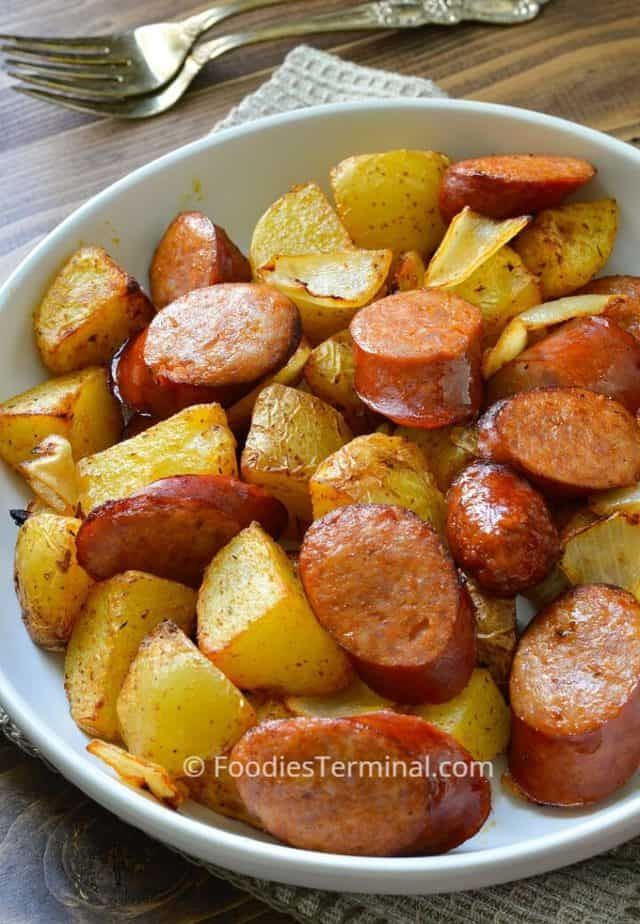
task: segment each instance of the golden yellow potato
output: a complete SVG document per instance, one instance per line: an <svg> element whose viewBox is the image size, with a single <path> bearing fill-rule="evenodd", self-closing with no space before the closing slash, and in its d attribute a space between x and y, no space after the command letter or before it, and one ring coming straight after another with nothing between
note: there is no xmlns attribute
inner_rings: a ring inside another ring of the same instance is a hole
<svg viewBox="0 0 640 924"><path fill-rule="evenodd" d="M174 780L164 767L151 761L144 760L113 744L94 738L87 746L87 751L113 769L124 783L131 787L154 797L158 802L171 808L176 809L183 803L188 794L188 788L180 781Z"/></svg>
<svg viewBox="0 0 640 924"><path fill-rule="evenodd" d="M473 453L463 445L455 441L461 428L454 426L449 426L428 430L400 426L394 429L394 434L410 441L420 448L426 460L427 466L434 476L437 485L441 492L446 492L459 472L474 459Z"/></svg>
<svg viewBox="0 0 640 924"><path fill-rule="evenodd" d="M393 504L408 508L441 532L444 526L445 508L444 498L426 464L424 455L416 445L400 437L377 433L357 437L327 458L317 468L309 483L314 518L318 519L338 507L358 503Z"/></svg>
<svg viewBox="0 0 640 924"><path fill-rule="evenodd" d="M132 662L117 700L117 713L123 739L129 751L136 756L159 764L176 777L187 776L201 763L227 751L255 721L253 710L242 694L225 675L206 659L179 627L172 622L164 621L145 638Z"/></svg>
<svg viewBox="0 0 640 924"><path fill-rule="evenodd" d="M77 562L75 539L81 524L80 520L51 513L42 512L29 517L19 531L16 545L14 570L16 591L21 608L25 625L32 639L44 648L55 650L64 648L79 617L93 581Z"/></svg>
<svg viewBox="0 0 640 924"><path fill-rule="evenodd" d="M619 209L613 198L589 202L573 203L541 211L530 226L521 233L513 245L529 271L539 276L543 299L558 298L570 294L587 283L602 270L610 255L617 235Z"/></svg>
<svg viewBox="0 0 640 924"><path fill-rule="evenodd" d="M78 485L81 508L86 515L95 507L107 501L127 497L156 480L180 474L205 474L237 476L236 441L228 426L225 411L217 404L193 405L141 433L105 451L81 460L78 465Z"/></svg>
<svg viewBox="0 0 640 924"><path fill-rule="evenodd" d="M542 302L542 294L538 279L526 267L519 255L510 246L505 245L461 283L446 290L461 297L481 310L483 316L485 345L490 345L496 342L501 332L511 318L523 311Z"/></svg>
<svg viewBox="0 0 640 924"><path fill-rule="evenodd" d="M416 250L423 254L432 254L446 231L439 209L438 198L441 179L450 162L443 154L431 151L409 150L397 150L384 153L351 156L332 169L331 179L338 215L356 246L369 249L390 248L398 255L405 251Z"/></svg>
<svg viewBox="0 0 640 924"><path fill-rule="evenodd" d="M241 458L241 470L244 481L264 487L284 503L292 514L304 520L311 520L312 514L309 493L309 481L321 461L350 440L352 435L344 419L340 413L316 397L275 383L262 391L255 406L251 426Z"/></svg>
<svg viewBox="0 0 640 924"><path fill-rule="evenodd" d="M285 552L256 523L238 535L220 551L206 571L198 599L198 643L202 652L242 689L264 689L292 694L322 694L344 687L351 678L351 671L345 655L316 620Z"/></svg>
<svg viewBox="0 0 640 924"><path fill-rule="evenodd" d="M34 315L34 327L36 342L44 363L52 372L60 374L107 362L124 341L147 325L155 314L153 306L136 281L111 259L104 249L94 246L86 246L75 252L60 270Z"/></svg>
<svg viewBox="0 0 640 924"><path fill-rule="evenodd" d="M487 594L470 578L465 575L465 582L475 608L477 639L477 664L489 670L495 682L501 687L506 687L517 643L516 602L515 598L497 598Z"/></svg>
<svg viewBox="0 0 640 924"><path fill-rule="evenodd" d="M246 395L226 410L229 427L235 432L245 431L250 425L255 404L262 390L270 384L281 384L289 386L296 386L302 377L303 371L312 351L308 341L303 337L296 351L284 366L275 373L267 377Z"/></svg>
<svg viewBox="0 0 640 924"><path fill-rule="evenodd" d="M78 491L76 465L73 457L71 443L64 437L54 434L44 439L32 452L32 457L19 464L19 470L37 497L48 508L64 516L75 516L78 504Z"/></svg>
<svg viewBox="0 0 640 924"><path fill-rule="evenodd" d="M312 344L316 344L347 327L358 310L373 301L385 284L392 264L393 256L391 250L351 250L319 254L278 256L260 268L261 275L267 283L273 286L293 301L299 309L303 331Z"/></svg>
<svg viewBox="0 0 640 924"><path fill-rule="evenodd" d="M355 364L353 355L352 340L349 330L344 330L327 339L312 350L304 368L304 379L312 393L341 412L351 429L357 434L371 430L373 426L373 415L357 394L354 387Z"/></svg>
<svg viewBox="0 0 640 924"><path fill-rule="evenodd" d="M65 685L73 718L81 729L91 735L113 741L119 738L116 710L116 701L127 672L143 638L165 619L170 619L186 631L191 631L195 620L196 593L180 584L140 572L130 571L94 585L89 593L82 614L75 625L67 650L65 662Z"/></svg>
<svg viewBox="0 0 640 924"><path fill-rule="evenodd" d="M507 749L510 732L510 710L488 670L476 668L464 690L453 699L438 705L421 705L412 709L412 713L419 716L452 736L478 761L492 760Z"/></svg>
<svg viewBox="0 0 640 924"><path fill-rule="evenodd" d="M235 778L230 772L226 763L214 760L205 762L202 772L195 776L185 779L191 798L196 802L223 816L241 821L263 831L260 820L248 811L240 795Z"/></svg>
<svg viewBox="0 0 640 924"><path fill-rule="evenodd" d="M250 703L256 716L256 724L260 724L267 721L284 718L290 718L292 713L286 705L285 701L282 697L264 690L246 691L245 696Z"/></svg>
<svg viewBox="0 0 640 924"><path fill-rule="evenodd" d="M308 183L294 187L272 205L258 221L254 230L250 250L250 259L254 276L260 278L260 267L276 256L284 254L290 255L324 253L351 248L351 241L348 234L325 195L316 183Z"/></svg>
<svg viewBox="0 0 640 924"><path fill-rule="evenodd" d="M362 715L369 713L394 709L394 704L389 700L383 698L373 691L358 677L354 677L352 683L344 689L324 696L287 696L284 702L287 707L294 715L324 718L335 718Z"/></svg>
<svg viewBox="0 0 640 924"><path fill-rule="evenodd" d="M411 291L422 288L426 271L425 263L420 253L416 251L409 251L399 255L392 274L390 289L392 293L406 291Z"/></svg>
<svg viewBox="0 0 640 924"><path fill-rule="evenodd" d="M119 404L110 392L106 369L94 367L47 381L7 401L0 405L0 457L15 468L30 458L33 451L46 437L56 434L69 440L76 460L110 447L120 439L123 424Z"/></svg>

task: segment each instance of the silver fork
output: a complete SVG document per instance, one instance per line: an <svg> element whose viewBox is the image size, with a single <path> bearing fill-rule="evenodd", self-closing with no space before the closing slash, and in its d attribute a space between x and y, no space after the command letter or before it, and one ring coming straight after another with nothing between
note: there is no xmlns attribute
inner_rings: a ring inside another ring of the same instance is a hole
<svg viewBox="0 0 640 924"><path fill-rule="evenodd" d="M19 92L69 108L94 114L129 119L153 117L169 109L181 98L193 80L206 64L233 50L257 43L312 34L352 31L409 29L427 25L454 25L466 19L504 25L526 22L536 17L546 0L370 0L342 11L318 15L301 20L221 36L196 47L186 58L182 69L167 86L150 95L115 99L106 97L105 93L87 92L78 87L55 87L62 92L14 87ZM42 81L30 77L29 83L41 85Z"/></svg>
<svg viewBox="0 0 640 924"><path fill-rule="evenodd" d="M81 38L22 37L0 33L0 51L9 56L6 63L12 76L28 82L37 81L39 85L56 89L69 89L120 98L153 92L166 84L179 73L196 40L215 25L232 16L260 8L280 4L285 0L222 0L211 8L179 22L149 24L121 33Z"/></svg>

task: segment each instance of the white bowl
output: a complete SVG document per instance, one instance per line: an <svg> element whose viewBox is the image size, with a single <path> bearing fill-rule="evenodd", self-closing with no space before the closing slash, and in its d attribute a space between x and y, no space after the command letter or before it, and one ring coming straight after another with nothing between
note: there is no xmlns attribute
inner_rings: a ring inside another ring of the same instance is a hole
<svg viewBox="0 0 640 924"><path fill-rule="evenodd" d="M552 117L511 108L474 102L402 100L326 106L274 117L224 132L183 147L124 178L80 208L43 241L21 265L0 292L0 399L8 398L45 378L31 335L31 313L59 265L81 243L100 243L144 284L155 243L174 214L186 208L201 208L246 248L254 223L267 206L293 184L315 179L326 186L329 168L347 155L403 147L440 149L455 158L511 151L580 155L598 166L600 173L587 195L615 195L621 207L621 227L610 272L637 272L640 249L640 152L603 134ZM246 827L189 803L179 814L166 810L120 784L85 751L86 740L71 721L63 688L60 658L40 651L26 636L12 588L12 553L16 531L5 511L20 504L26 493L4 466L0 467L0 585L3 590L0 657L0 701L28 737L65 776L96 801L147 833L193 856L242 873L294 884L338 890L416 894L468 889L529 876L586 858L640 833L640 796L636 779L599 807L581 811L541 809L512 799L501 787L498 772L494 781L494 811L479 835L447 856L383 859L325 855L286 847Z"/></svg>

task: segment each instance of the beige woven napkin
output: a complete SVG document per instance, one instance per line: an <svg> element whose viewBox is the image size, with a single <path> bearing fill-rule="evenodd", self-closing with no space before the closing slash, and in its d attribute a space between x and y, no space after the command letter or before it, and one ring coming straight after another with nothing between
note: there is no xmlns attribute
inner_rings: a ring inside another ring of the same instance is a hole
<svg viewBox="0 0 640 924"><path fill-rule="evenodd" d="M341 894L289 886L244 876L188 858L276 909L306 924L513 924L552 924L584 924L588 922L640 922L639 839L594 859L544 876L477 891L422 897ZM330 102L379 98L416 97L445 97L445 93L429 80L391 74L351 64L305 45L293 50L268 82L246 98L215 126L217 130L275 113ZM0 729L16 744L32 756L41 756L0 707Z"/></svg>

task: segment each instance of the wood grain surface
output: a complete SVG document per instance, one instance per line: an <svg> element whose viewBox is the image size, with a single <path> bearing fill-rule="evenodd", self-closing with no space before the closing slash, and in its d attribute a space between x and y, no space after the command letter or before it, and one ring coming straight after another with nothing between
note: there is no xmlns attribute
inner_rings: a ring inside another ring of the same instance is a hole
<svg viewBox="0 0 640 924"><path fill-rule="evenodd" d="M0 921L4 924L54 924L107 922L119 917L157 924L193 924L197 922L274 924L289 920L191 865L86 800L76 789L10 744L0 741ZM435 79L450 95L517 105L556 114L605 131L640 147L640 4L635 0L552 0L535 22L509 29L478 25L427 29L401 34L334 36L316 42L355 62ZM242 51L208 67L179 106L159 119L134 124L100 120L47 105L12 92L10 79L0 71L0 282L37 241L83 201L138 166L202 135L247 93L255 89L279 62L290 45L282 43ZM167 0L0 0L0 32L27 34L90 34L195 12L197 8ZM261 22L344 5L344 0L307 0L244 17L244 22Z"/></svg>

